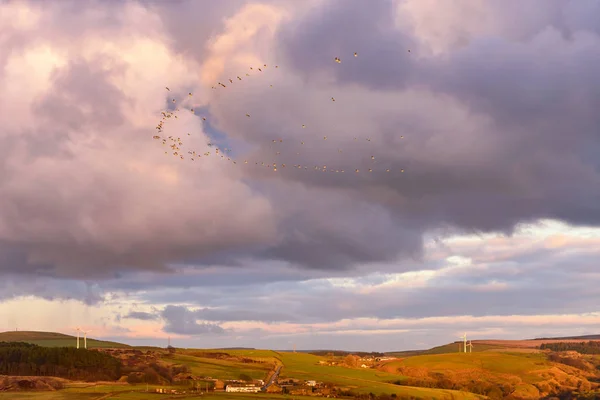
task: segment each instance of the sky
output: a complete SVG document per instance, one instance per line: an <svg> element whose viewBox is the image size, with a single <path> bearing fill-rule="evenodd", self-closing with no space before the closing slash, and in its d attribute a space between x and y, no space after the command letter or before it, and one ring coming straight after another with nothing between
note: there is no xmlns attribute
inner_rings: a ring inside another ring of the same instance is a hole
<svg viewBox="0 0 600 400"><path fill-rule="evenodd" d="M76 326L91 331L91 337L137 344L188 347L244 347L386 351L426 348L459 340L464 331L472 339L513 339L600 333L600 74L600 4L595 0L457 1L411 0L205 0L9 1L0 2L0 328L75 333ZM182 137L184 159L165 151L156 135ZM159 134L156 128L162 111L178 109L178 118L169 118ZM191 161L186 149L213 153ZM219 158L210 142L232 151Z"/></svg>

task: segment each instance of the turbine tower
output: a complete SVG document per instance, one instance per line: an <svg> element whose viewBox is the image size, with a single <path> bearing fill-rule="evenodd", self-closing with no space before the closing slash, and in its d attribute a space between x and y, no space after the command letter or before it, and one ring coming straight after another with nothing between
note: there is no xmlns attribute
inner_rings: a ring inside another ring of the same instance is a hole
<svg viewBox="0 0 600 400"><path fill-rule="evenodd" d="M466 331L463 336L459 337L463 339L463 350L466 354L467 350L466 348L467 344L467 336Z"/></svg>
<svg viewBox="0 0 600 400"><path fill-rule="evenodd" d="M469 347L469 353L472 353L472 350L473 346L471 342L471 341L470 339L467 346Z"/></svg>
<svg viewBox="0 0 600 400"><path fill-rule="evenodd" d="M93 331L89 330L87 331L83 331L84 335L84 348L87 349L87 334Z"/></svg>
<svg viewBox="0 0 600 400"><path fill-rule="evenodd" d="M78 327L76 328L77 334L77 349L81 348L80 347L80 333L81 329Z"/></svg>

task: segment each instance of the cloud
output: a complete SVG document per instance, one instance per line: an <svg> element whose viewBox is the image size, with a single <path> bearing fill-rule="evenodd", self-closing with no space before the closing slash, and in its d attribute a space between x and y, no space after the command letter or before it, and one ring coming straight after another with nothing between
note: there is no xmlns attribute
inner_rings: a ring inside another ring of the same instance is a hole
<svg viewBox="0 0 600 400"><path fill-rule="evenodd" d="M597 12L590 3L540 3L543 13L515 3L499 6L464 0L428 25L423 23L434 11L427 3L383 1L370 5L315 1L301 7L295 2L224 2L214 6L183 3L168 8L153 2L116 2L121 16L113 18L101 2L86 3L75 27L61 22L74 11L71 2L44 6L26 2L3 5L22 17L3 26L3 43L10 50L4 58L2 109L4 162L0 168L0 241L13 262L2 265L5 270L68 277L108 278L130 270L170 271L173 264L191 262L210 266L217 257L228 262L277 260L313 269L349 270L360 264L398 260L423 260L423 236L439 227L461 232L512 232L517 224L549 217L579 224L598 224L600 212L595 201L599 166L592 150L598 147L594 65L598 63L600 39L582 11ZM166 127L171 136L191 135L191 143L200 151L215 132L240 145L236 159L272 159L272 138L281 138L279 172L259 167L235 167L215 159L193 164L167 157L149 137L170 92L183 107L192 107L182 95L194 91L193 106L207 111L209 124L188 113ZM266 70L229 86L228 90L212 90L211 86L264 61ZM345 174L299 171L294 164L340 171ZM512 14L519 15L517 28L507 28ZM493 15L501 16L493 25L482 23ZM207 21L191 24L193 14ZM297 143L300 134L306 139L304 148Z"/></svg>
<svg viewBox="0 0 600 400"><path fill-rule="evenodd" d="M0 5L0 124L0 273L0 298L10 303L29 293L50 301L77 299L92 307L122 305L109 320L131 308L124 298L139 303L138 316L164 309L159 320L121 319L137 337L163 336L163 329L182 335L248 327L300 326L360 318L407 319L471 314L475 317L595 312L597 237L582 233L600 222L599 149L600 31L594 23L600 16L600 8L593 0L486 3L478 0L459 0L451 7L426 0L385 0L367 5L358 1L282 1L162 2L125 0L110 2L10 2ZM160 141L152 140L161 110L195 108L165 123L164 135L184 138L185 148L209 152L208 140L230 148L235 165L213 155L192 162L164 154ZM564 221L567 227L539 227L540 220ZM211 87L232 78L236 81L223 90ZM91 326L113 322L90 320ZM248 68L267 65L261 72Z"/></svg>
<svg viewBox="0 0 600 400"><path fill-rule="evenodd" d="M165 332L170 332L179 334L190 335L215 334L220 334L226 331L218 325L206 322L198 322L198 315L184 307L180 306L168 306L162 311L161 315L166 322L164 329Z"/></svg>
<svg viewBox="0 0 600 400"><path fill-rule="evenodd" d="M251 246L272 238L274 230L270 201L238 180L216 160L194 165L182 162L174 163L151 138L161 109L166 104L164 84L177 88L195 89L191 73L195 63L183 59L167 47L166 37L146 27L151 20L160 25L159 17L137 4L129 2L120 6L123 21L106 27L88 8L81 17L90 19L89 29L66 42L67 28L61 28L61 6L47 7L42 11L32 4L20 3L13 5L41 13L48 22L34 35L8 29L8 37L22 33L20 51L10 51L1 80L8 86L1 99L0 119L7 123L0 137L6 155L0 168L0 242L10 260L0 267L6 271L81 278L107 277L128 269L167 271L167 263L233 248ZM166 128L169 134L183 136L188 132L194 134L190 140L202 149L207 139L200 119L183 113L178 122ZM8 82L29 82L24 89L28 95L24 99L19 86ZM253 227L260 221L263 230L257 233ZM15 105L10 97L19 98Z"/></svg>
<svg viewBox="0 0 600 400"><path fill-rule="evenodd" d="M145 321L149 321L158 319L159 317L158 315L146 312L138 311L130 311L124 318L136 319Z"/></svg>

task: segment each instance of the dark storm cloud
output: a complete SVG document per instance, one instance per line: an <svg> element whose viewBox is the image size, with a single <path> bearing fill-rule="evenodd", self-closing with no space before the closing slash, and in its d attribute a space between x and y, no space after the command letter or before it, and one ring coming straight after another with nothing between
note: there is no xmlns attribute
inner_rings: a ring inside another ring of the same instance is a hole
<svg viewBox="0 0 600 400"><path fill-rule="evenodd" d="M199 319L195 313L182 306L168 306L162 311L161 315L166 323L163 329L166 332L189 335L216 334L221 334L226 331L218 325L205 322L198 322Z"/></svg>

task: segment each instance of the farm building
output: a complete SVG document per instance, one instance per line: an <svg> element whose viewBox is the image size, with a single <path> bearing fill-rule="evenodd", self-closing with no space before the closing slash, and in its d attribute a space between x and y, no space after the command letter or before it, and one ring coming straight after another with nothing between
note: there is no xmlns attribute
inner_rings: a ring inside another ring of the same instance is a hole
<svg viewBox="0 0 600 400"><path fill-rule="evenodd" d="M251 392L255 393L259 391L260 391L260 387L255 385L242 385L236 384L232 385L230 384L226 386L226 392Z"/></svg>

